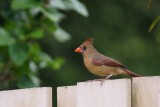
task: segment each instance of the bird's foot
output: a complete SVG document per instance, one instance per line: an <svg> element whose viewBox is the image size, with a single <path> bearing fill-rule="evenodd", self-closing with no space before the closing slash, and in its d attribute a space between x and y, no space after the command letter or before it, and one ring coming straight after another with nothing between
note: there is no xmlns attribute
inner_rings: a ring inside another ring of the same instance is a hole
<svg viewBox="0 0 160 107"><path fill-rule="evenodd" d="M99 79L94 79L94 81L100 81L101 83L101 87L102 85L103 84L105 80L111 80L108 78L103 78Z"/></svg>
<svg viewBox="0 0 160 107"><path fill-rule="evenodd" d="M103 83L105 80L109 80L109 78L100 78L100 79L88 80L84 82L86 82L99 81Z"/></svg>
<svg viewBox="0 0 160 107"><path fill-rule="evenodd" d="M109 78L114 74L111 74L107 76L108 77L98 79L90 80L86 81L86 82L99 81L101 82L101 87L102 85L103 84L105 80L111 80Z"/></svg>
<svg viewBox="0 0 160 107"><path fill-rule="evenodd" d="M98 79L94 79L94 81L104 81L110 79L108 78L102 78Z"/></svg>

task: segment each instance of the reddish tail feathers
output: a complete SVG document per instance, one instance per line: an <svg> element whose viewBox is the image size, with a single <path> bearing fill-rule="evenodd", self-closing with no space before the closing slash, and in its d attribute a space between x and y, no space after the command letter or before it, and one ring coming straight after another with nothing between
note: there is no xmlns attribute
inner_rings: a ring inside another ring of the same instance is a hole
<svg viewBox="0 0 160 107"><path fill-rule="evenodd" d="M141 75L135 73L130 71L131 70L125 69L124 69L127 74L133 77L141 77Z"/></svg>

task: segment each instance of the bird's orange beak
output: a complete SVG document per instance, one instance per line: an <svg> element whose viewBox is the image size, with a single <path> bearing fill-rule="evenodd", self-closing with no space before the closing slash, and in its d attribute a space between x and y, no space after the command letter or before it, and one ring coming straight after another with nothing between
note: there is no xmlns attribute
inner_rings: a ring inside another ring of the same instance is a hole
<svg viewBox="0 0 160 107"><path fill-rule="evenodd" d="M80 53L82 53L82 49L79 47L75 49L75 52Z"/></svg>

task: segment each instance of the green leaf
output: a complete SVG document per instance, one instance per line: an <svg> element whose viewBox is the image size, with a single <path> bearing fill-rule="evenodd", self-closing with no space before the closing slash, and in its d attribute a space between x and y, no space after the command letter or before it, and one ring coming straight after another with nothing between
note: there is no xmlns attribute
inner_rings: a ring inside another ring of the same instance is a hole
<svg viewBox="0 0 160 107"><path fill-rule="evenodd" d="M47 53L42 52L41 51L38 55L41 61L49 62L53 60L52 59Z"/></svg>
<svg viewBox="0 0 160 107"><path fill-rule="evenodd" d="M58 57L56 58L51 62L48 64L52 67L50 68L57 70L61 68L65 61L63 58Z"/></svg>
<svg viewBox="0 0 160 107"><path fill-rule="evenodd" d="M66 10L68 9L65 3L67 1L61 0L50 0L49 6L52 7L63 10L67 11Z"/></svg>
<svg viewBox="0 0 160 107"><path fill-rule="evenodd" d="M49 7L58 9L66 11L69 10L73 10L77 12L82 15L82 16L87 17L89 16L88 12L84 4L82 3L78 0L50 0Z"/></svg>
<svg viewBox="0 0 160 107"><path fill-rule="evenodd" d="M50 62L52 62L52 58L46 53L42 52L39 52L37 55L38 59L39 57L39 63L40 61L39 66L40 68L44 68L47 67Z"/></svg>
<svg viewBox="0 0 160 107"><path fill-rule="evenodd" d="M70 1L72 5L71 4L72 8L73 9L83 16L86 17L90 16L89 15L87 10L84 4L83 5L80 1L76 0L68 0Z"/></svg>
<svg viewBox="0 0 160 107"><path fill-rule="evenodd" d="M40 84L40 80L39 79L36 75L30 74L29 75L30 79L32 83L34 86L35 87L36 86L37 88Z"/></svg>
<svg viewBox="0 0 160 107"><path fill-rule="evenodd" d="M16 40L12 37L10 35L5 29L0 27L0 45L3 45L1 46L6 45L10 45L14 43L15 41Z"/></svg>
<svg viewBox="0 0 160 107"><path fill-rule="evenodd" d="M48 11L43 8L40 8L40 10L43 14L45 16L53 22L56 23L54 22L59 22L63 17L64 19L64 15L59 12L55 11L54 12L52 11L53 12Z"/></svg>
<svg viewBox="0 0 160 107"><path fill-rule="evenodd" d="M37 43L31 43L30 45L29 43L30 49L30 54L34 54L32 55L36 54L37 57L37 52L38 54L41 50L41 48L39 44Z"/></svg>
<svg viewBox="0 0 160 107"><path fill-rule="evenodd" d="M154 27L155 27L156 23L160 20L160 16L158 16L152 23L150 27L149 26L149 31L147 32L151 32Z"/></svg>
<svg viewBox="0 0 160 107"><path fill-rule="evenodd" d="M44 35L43 34L43 30L41 29L35 29L35 30L28 34L28 36L29 38L38 39L43 37Z"/></svg>
<svg viewBox="0 0 160 107"><path fill-rule="evenodd" d="M32 85L31 83L27 77L23 77L18 81L17 86L20 88L28 88L31 87L29 88L33 87L33 83Z"/></svg>
<svg viewBox="0 0 160 107"><path fill-rule="evenodd" d="M25 9L33 7L36 5L37 5L35 1L33 0L12 0L12 1L11 5L12 9L16 10L21 9Z"/></svg>
<svg viewBox="0 0 160 107"><path fill-rule="evenodd" d="M35 75L30 73L30 74L23 76L18 83L18 87L21 88L27 88L38 87L40 85L40 81L38 77Z"/></svg>
<svg viewBox="0 0 160 107"><path fill-rule="evenodd" d="M45 25L47 27L46 31L50 32L54 32L57 28L57 24L52 22L51 20L44 20L44 27Z"/></svg>
<svg viewBox="0 0 160 107"><path fill-rule="evenodd" d="M34 61L30 61L29 64L30 71L35 72L38 70L38 67Z"/></svg>
<svg viewBox="0 0 160 107"><path fill-rule="evenodd" d="M55 32L53 32L55 38L60 42L67 42L65 41L70 40L70 36L71 37L69 33L68 33L64 30L62 28L58 28Z"/></svg>
<svg viewBox="0 0 160 107"><path fill-rule="evenodd" d="M19 44L15 44L9 47L9 54L11 58L16 65L22 65L28 57L29 55L29 47L25 44L26 45Z"/></svg>

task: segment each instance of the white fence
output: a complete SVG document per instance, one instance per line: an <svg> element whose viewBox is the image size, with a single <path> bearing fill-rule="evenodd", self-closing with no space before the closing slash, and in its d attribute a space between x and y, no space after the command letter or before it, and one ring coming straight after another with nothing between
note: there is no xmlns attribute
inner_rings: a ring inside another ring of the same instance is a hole
<svg viewBox="0 0 160 107"><path fill-rule="evenodd" d="M52 107L52 89L50 88L32 88L30 89L22 89L18 90L4 91L0 91L0 107Z"/></svg>
<svg viewBox="0 0 160 107"><path fill-rule="evenodd" d="M156 76L152 77L141 77L133 78L132 80L128 79L107 80L103 83L99 82L100 81L83 82L77 83L77 85L76 86L62 87L58 87L57 92L58 94L57 99L58 107L160 107L160 77Z"/></svg>
<svg viewBox="0 0 160 107"><path fill-rule="evenodd" d="M160 107L160 77L156 76L152 77L141 77L133 78L132 80L128 79L107 80L102 83L99 81L78 82L76 86L72 86L58 87L57 90L57 101L58 107ZM0 107L52 107L52 89L50 88L45 87L43 88L38 88L24 89L16 90L4 91L0 91Z"/></svg>

